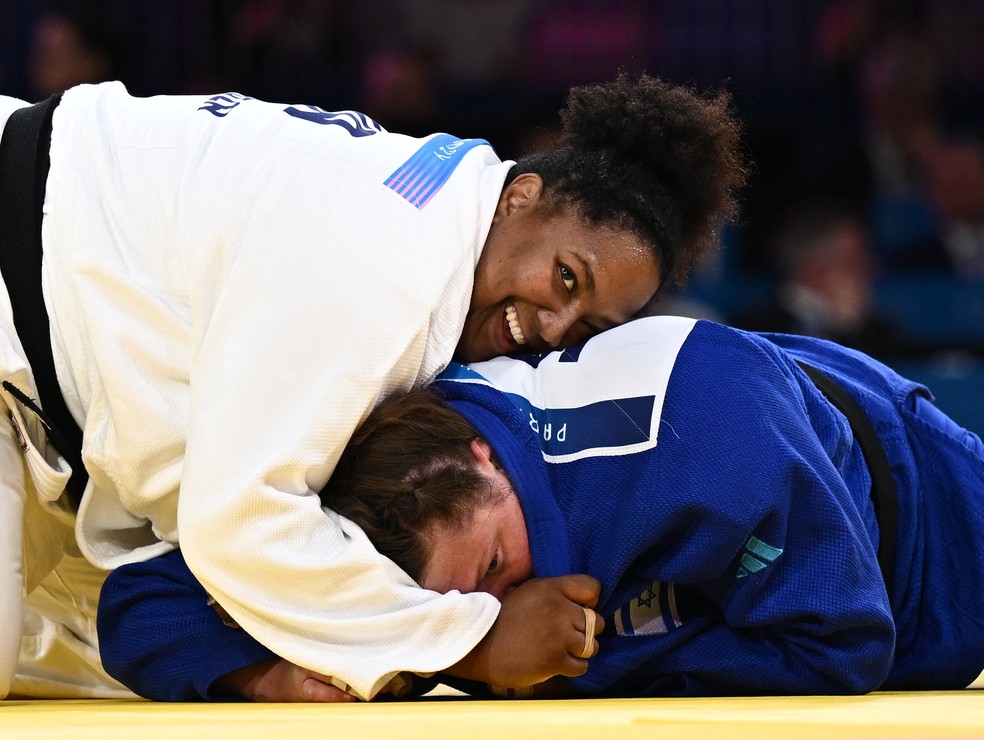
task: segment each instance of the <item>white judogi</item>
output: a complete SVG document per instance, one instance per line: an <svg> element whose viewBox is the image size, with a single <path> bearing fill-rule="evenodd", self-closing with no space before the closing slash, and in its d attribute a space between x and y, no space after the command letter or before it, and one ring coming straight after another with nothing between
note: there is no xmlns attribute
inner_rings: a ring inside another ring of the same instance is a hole
<svg viewBox="0 0 984 740"><path fill-rule="evenodd" d="M401 571L377 554L360 531L326 517L314 492L324 484L351 433L381 395L430 381L450 360L469 304L473 275L508 168L486 144L438 136L426 140L385 133L362 115L335 116L314 108L265 103L237 95L131 98L118 82L69 89L54 115L43 225L43 285L58 376L70 411L84 424L84 458L91 477L77 520L77 540L85 556L103 569L160 554L180 545L193 572L237 621L268 647L291 661L339 678L361 696L370 697L399 670L430 672L457 662L484 636L498 612L498 603L486 594L440 596L420 589ZM34 394L18 344L7 320L2 376Z"/></svg>

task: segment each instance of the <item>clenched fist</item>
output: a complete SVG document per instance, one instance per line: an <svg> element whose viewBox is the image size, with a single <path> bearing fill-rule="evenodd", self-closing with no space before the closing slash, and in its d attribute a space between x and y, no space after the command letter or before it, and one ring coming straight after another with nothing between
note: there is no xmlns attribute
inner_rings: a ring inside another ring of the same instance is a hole
<svg viewBox="0 0 984 740"><path fill-rule="evenodd" d="M586 656L593 656L598 649L594 637L604 629L604 620L596 614L593 626L584 606L589 610L596 606L601 585L593 578L584 574L529 580L513 590L504 598L499 616L493 626L480 643L463 659L446 670L449 675L506 688L525 688L559 675L573 677L582 675L588 668ZM592 634L586 637L586 629Z"/></svg>

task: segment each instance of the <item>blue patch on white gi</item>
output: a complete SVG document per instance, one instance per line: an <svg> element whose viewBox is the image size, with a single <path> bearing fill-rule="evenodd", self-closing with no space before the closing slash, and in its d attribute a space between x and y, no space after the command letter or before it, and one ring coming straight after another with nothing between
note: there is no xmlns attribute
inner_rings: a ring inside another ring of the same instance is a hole
<svg viewBox="0 0 984 740"><path fill-rule="evenodd" d="M616 632L620 636L628 636L664 634L680 626L682 622L677 609L674 584L654 581L651 585L616 611L613 616Z"/></svg>
<svg viewBox="0 0 984 740"><path fill-rule="evenodd" d="M419 209L423 209L439 191L451 176L461 161L464 153L475 147L489 144L484 139L459 139L447 134L437 134L424 143L413 156L404 163L385 180L384 184Z"/></svg>

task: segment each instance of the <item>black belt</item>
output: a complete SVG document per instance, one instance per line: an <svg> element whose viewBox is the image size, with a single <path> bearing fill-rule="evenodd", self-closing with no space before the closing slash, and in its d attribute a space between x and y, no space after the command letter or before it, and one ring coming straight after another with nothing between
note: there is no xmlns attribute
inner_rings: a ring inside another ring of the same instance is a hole
<svg viewBox="0 0 984 740"><path fill-rule="evenodd" d="M880 532L877 558L886 588L890 597L893 593L898 527L898 503L896 486L884 448L868 417L853 398L839 384L826 374L802 361L796 361L831 404L844 414L865 459L871 478L871 497Z"/></svg>
<svg viewBox="0 0 984 740"><path fill-rule="evenodd" d="M52 115L61 98L60 93L41 103L14 111L8 119L0 141L0 270L10 298L15 326L33 373L43 411L17 388L5 381L3 386L37 414L46 428L49 440L69 464L73 472L65 489L77 506L89 476L81 460L82 432L66 406L57 379L50 340L49 320L42 294L41 277L42 254L41 235L42 208L49 165L49 152Z"/></svg>

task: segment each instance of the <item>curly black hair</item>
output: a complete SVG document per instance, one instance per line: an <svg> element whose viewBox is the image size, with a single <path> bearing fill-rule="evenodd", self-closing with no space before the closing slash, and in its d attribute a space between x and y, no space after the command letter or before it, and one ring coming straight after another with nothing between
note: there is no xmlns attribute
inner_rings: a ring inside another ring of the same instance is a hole
<svg viewBox="0 0 984 740"><path fill-rule="evenodd" d="M610 83L571 88L566 107L560 113L564 131L557 147L524 156L515 164L507 181L527 172L538 174L557 205L573 205L591 224L610 223L633 232L651 245L665 279L682 286L690 271L717 242L717 229L737 213L736 191L746 182L746 161L740 150L741 125L732 114L730 94L722 91L705 96L688 87L673 85L644 74L635 78L623 73Z"/></svg>

